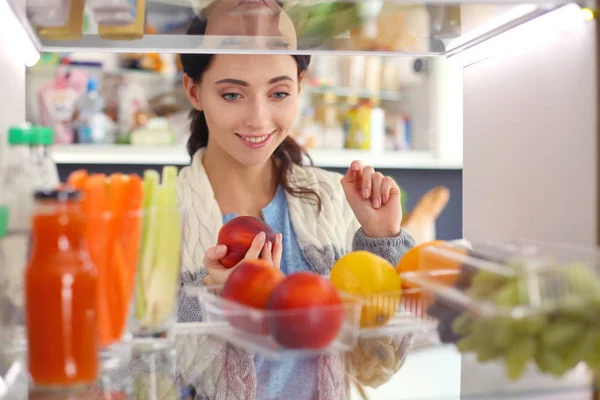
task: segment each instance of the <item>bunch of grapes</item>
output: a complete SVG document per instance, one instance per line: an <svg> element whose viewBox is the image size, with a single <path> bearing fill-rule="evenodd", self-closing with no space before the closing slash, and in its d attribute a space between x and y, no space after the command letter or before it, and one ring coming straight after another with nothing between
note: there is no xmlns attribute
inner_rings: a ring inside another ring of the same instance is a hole
<svg viewBox="0 0 600 400"><path fill-rule="evenodd" d="M455 343L460 352L475 352L479 363L503 358L507 375L512 380L520 377L529 361L534 361L541 372L561 376L581 362L586 362L592 369L600 371L600 281L592 269L584 263L558 266L544 266L545 273L531 272L526 266L507 260L504 264L510 266L515 273L508 276L482 269L475 271L465 268L455 286L463 291L478 304L477 312L453 309L438 300L427 311L439 320L438 330L442 341L446 343Z"/></svg>

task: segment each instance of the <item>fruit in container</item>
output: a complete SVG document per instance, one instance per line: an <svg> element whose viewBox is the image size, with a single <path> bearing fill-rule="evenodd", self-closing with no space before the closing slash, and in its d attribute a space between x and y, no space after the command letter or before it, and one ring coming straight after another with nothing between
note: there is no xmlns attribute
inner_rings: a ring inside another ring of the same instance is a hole
<svg viewBox="0 0 600 400"><path fill-rule="evenodd" d="M226 268L231 268L238 264L246 255L254 239L260 232L264 232L268 241L275 243L275 234L271 227L259 218L248 216L240 216L232 219L222 226L218 234L218 244L227 246L227 253L224 257L220 259L221 264Z"/></svg>
<svg viewBox="0 0 600 400"><path fill-rule="evenodd" d="M257 259L242 261L231 273L224 284L221 296L222 298L258 310L266 310L269 298L275 287L286 277L281 271L265 260ZM268 333L266 320L263 313L249 313L245 307L234 307L226 312L226 317L232 326L249 333L263 335Z"/></svg>
<svg viewBox="0 0 600 400"><path fill-rule="evenodd" d="M337 336L342 326L345 315L341 297L336 289L329 280L316 274L308 272L299 272L287 276L275 289L271 294L268 304L269 315L268 320L269 331L275 340L284 347L298 349L318 349L327 347Z"/></svg>
<svg viewBox="0 0 600 400"><path fill-rule="evenodd" d="M417 245L408 251L399 261L396 269L399 274L421 270L424 271L436 271L435 280L451 287L459 277L463 256L469 251L465 248L453 246L442 240L435 240ZM415 286L411 282L404 280L403 285L404 290ZM443 254L436 252L436 248L442 250Z"/></svg>
<svg viewBox="0 0 600 400"><path fill-rule="evenodd" d="M365 251L354 251L345 255L336 262L331 270L330 281L338 290L360 298L362 305L360 327L376 327L385 324L396 312L400 304L401 294L401 280L394 267L386 260L372 253Z"/></svg>

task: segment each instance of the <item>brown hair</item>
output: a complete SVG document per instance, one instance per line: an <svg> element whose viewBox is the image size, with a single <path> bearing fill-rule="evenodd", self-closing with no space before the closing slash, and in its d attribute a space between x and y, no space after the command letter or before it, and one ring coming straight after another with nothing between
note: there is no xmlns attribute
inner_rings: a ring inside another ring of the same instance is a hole
<svg viewBox="0 0 600 400"><path fill-rule="evenodd" d="M320 213L322 206L321 198L315 190L307 187L301 187L291 184L288 179L288 173L294 165L302 166L304 155L308 158L311 165L314 164L304 149L292 138L288 136L276 149L272 156L278 167L278 180L289 194L297 197L306 199L316 205ZM200 149L208 145L209 131L204 112L194 109L190 113L190 126L191 134L187 144L188 154L192 157ZM210 67L214 54L179 54L184 73L190 77L196 83L201 83L204 72ZM185 34L192 35L203 35L206 30L207 22L205 18L195 17ZM297 64L299 78L308 68L311 56L307 55L292 55Z"/></svg>

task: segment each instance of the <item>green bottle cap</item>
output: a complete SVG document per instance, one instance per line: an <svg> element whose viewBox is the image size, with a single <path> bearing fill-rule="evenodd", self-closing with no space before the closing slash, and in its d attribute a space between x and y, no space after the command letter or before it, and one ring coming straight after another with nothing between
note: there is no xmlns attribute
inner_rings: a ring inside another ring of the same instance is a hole
<svg viewBox="0 0 600 400"><path fill-rule="evenodd" d="M9 210L7 206L0 206L0 238L1 238L7 235L8 228L8 224Z"/></svg>
<svg viewBox="0 0 600 400"><path fill-rule="evenodd" d="M30 144L31 140L32 132L32 126L28 122L23 124L9 127L8 134L8 141L9 145L26 145Z"/></svg>
<svg viewBox="0 0 600 400"><path fill-rule="evenodd" d="M32 131L32 144L39 145L52 145L54 142L54 133L52 128L47 126L35 126Z"/></svg>

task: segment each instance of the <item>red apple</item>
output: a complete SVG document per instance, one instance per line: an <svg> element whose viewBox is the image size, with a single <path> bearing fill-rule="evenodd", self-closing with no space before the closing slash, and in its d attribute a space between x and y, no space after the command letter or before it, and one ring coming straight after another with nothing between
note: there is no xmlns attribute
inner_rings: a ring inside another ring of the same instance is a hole
<svg viewBox="0 0 600 400"><path fill-rule="evenodd" d="M275 234L271 227L263 221L257 218L249 216L241 216L232 219L222 226L218 234L218 239L217 244L227 245L227 254L219 260L223 266L227 268L231 268L238 264L246 255L255 237L261 232L265 232L268 241L275 242Z"/></svg>
<svg viewBox="0 0 600 400"><path fill-rule="evenodd" d="M288 348L302 348L317 349L326 347L336 338L342 326L344 315L341 299L335 287L325 278L311 272L300 272L287 276L273 291L269 299L268 308L272 312L268 319L269 331L278 343Z"/></svg>
<svg viewBox="0 0 600 400"><path fill-rule="evenodd" d="M227 279L222 290L221 297L227 300L258 310L266 310L270 295L274 289L285 277L283 273L268 262L262 259L242 261L231 273ZM246 307L231 307L225 311L226 318L233 326L248 333L265 335L268 331L265 316L257 313L250 313Z"/></svg>

